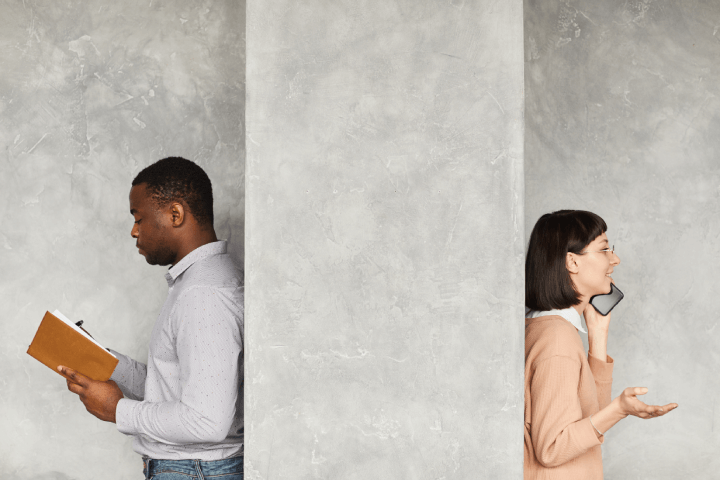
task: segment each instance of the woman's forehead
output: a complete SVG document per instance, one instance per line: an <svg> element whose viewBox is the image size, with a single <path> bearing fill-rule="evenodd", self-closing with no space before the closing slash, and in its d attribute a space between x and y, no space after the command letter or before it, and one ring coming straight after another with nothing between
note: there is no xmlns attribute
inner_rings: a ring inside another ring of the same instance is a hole
<svg viewBox="0 0 720 480"><path fill-rule="evenodd" d="M592 242L590 243L597 244L604 243L608 243L608 239L606 233L604 232L600 235Z"/></svg>

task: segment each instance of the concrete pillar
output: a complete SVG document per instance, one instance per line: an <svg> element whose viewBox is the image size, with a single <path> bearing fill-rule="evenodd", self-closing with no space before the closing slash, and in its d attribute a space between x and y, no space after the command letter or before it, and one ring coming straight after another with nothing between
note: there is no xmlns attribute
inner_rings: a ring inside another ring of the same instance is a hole
<svg viewBox="0 0 720 480"><path fill-rule="evenodd" d="M248 479L320 478L351 479L521 478L523 429L523 74L522 7L521 1L452 1L402 0L395 2L249 0L247 14L246 409L246 475Z"/></svg>

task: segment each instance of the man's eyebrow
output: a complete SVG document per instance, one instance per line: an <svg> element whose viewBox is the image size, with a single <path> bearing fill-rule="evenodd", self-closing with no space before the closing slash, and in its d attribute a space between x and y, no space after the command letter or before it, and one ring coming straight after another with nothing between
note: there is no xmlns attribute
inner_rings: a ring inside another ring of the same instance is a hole
<svg viewBox="0 0 720 480"><path fill-rule="evenodd" d="M132 209L131 207L130 212L133 216L136 212L137 214L137 209L136 211L133 207Z"/></svg>

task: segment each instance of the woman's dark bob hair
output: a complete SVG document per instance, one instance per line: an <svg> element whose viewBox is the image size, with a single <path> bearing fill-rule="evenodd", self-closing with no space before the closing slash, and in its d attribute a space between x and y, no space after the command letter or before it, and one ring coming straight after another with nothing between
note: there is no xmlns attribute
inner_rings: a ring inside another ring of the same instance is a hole
<svg viewBox="0 0 720 480"><path fill-rule="evenodd" d="M545 311L555 309L564 309L581 303L580 295L574 286L566 266L566 257L568 252L580 254L586 246L607 230L607 225L602 218L592 212L577 210L562 210L543 215L536 223L530 237L525 266L525 306L533 311Z"/></svg>

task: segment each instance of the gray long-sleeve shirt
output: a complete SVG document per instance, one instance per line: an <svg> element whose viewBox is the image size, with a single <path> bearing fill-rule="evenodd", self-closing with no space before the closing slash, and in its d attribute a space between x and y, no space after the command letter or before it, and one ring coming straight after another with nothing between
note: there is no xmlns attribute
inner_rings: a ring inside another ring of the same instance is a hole
<svg viewBox="0 0 720 480"><path fill-rule="evenodd" d="M134 451L149 458L217 460L243 454L243 288L239 270L226 252L226 242L220 241L198 247L166 272L169 293L151 334L147 366L113 351L120 361L110 379L117 383L125 396L117 405L116 422L119 432L134 436Z"/></svg>

